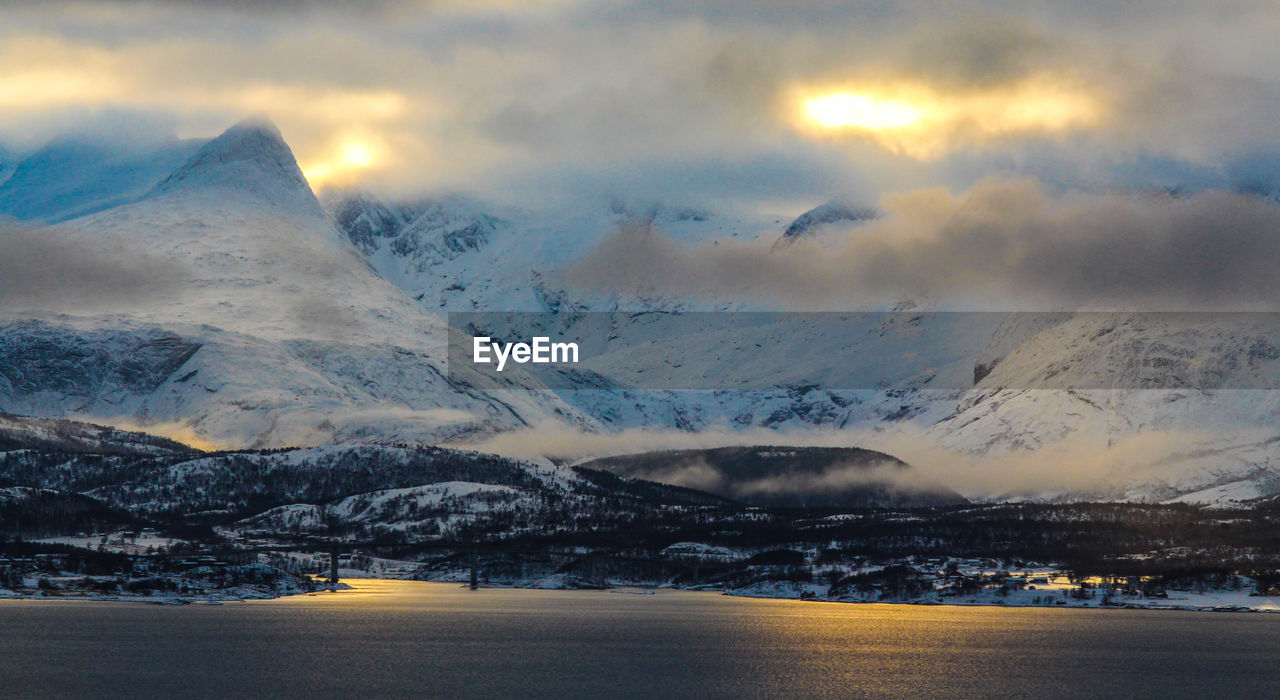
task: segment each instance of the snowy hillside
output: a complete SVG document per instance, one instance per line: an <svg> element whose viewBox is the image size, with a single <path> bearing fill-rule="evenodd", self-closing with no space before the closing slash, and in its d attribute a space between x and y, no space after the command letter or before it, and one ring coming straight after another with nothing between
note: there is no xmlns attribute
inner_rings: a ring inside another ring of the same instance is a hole
<svg viewBox="0 0 1280 700"><path fill-rule="evenodd" d="M203 445L258 446L427 439L548 421L582 422L571 409L548 395L514 391L497 400L449 381L444 370L443 321L375 274L327 221L277 130L268 124L242 123L207 144L139 200L50 227L44 234L60 245L108 256L142 255L180 278L174 284L106 314L9 313L0 330L0 406L9 411L40 415L76 415L102 422L121 422L193 437Z"/></svg>
<svg viewBox="0 0 1280 700"><path fill-rule="evenodd" d="M45 222L65 220L136 200L186 161L203 144L198 140L174 140L148 144L139 149L113 146L81 137L69 137L56 140L15 162L8 162L4 154L0 154L0 214L26 221Z"/></svg>
<svg viewBox="0 0 1280 700"><path fill-rule="evenodd" d="M10 510L0 520L26 532L61 534L147 522L175 525L218 526L226 533L279 538L319 536L358 540L457 539L470 532L505 538L531 533L542 535L575 531L585 522L610 522L666 512L679 519L692 506L726 507L739 512L742 507L710 494L552 464L428 446L334 446L266 451L196 453L144 435L69 422L4 416L0 426L0 503ZM92 450L94 432L102 438L99 450ZM72 436L52 443L49 434Z"/></svg>
<svg viewBox="0 0 1280 700"><path fill-rule="evenodd" d="M99 425L59 419L34 418L0 413L0 451L23 450L69 453L156 455L160 454L191 454L191 448L176 442L142 433L125 431Z"/></svg>
<svg viewBox="0 0 1280 700"><path fill-rule="evenodd" d="M1100 461L1116 460L1094 493L1099 496L1137 500L1206 500L1204 491L1213 490L1221 497L1208 500L1245 500L1277 492L1280 467L1280 436L1274 427L1280 415L1280 399L1275 390L1279 373L1280 318L1269 314L1080 314L1043 315L1028 328L1025 317L1017 317L998 332L980 359L980 382L958 402L953 413L929 428L929 434L942 444L983 455L1041 452L1046 463L1063 458L1053 450L1064 445ZM1133 445L1107 454L1109 447ZM1153 444L1141 445L1144 435Z"/></svg>

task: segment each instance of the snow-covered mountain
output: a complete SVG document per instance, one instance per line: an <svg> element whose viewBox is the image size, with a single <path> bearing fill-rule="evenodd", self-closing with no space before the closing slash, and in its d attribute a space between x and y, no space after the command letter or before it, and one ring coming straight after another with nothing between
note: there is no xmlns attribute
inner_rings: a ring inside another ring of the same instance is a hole
<svg viewBox="0 0 1280 700"><path fill-rule="evenodd" d="M623 299L586 294L565 287L558 274L624 225L653 226L675 240L690 244L709 243L722 238L746 239L776 235L775 223L766 217L734 217L680 207L633 206L618 202L601 202L599 206L565 211L537 211L492 204L457 195L406 201L386 201L361 190L327 192L323 199L330 216L348 241L364 255L381 276L410 293L412 297L430 309L442 311L554 311L571 309L655 308L663 300Z"/></svg>
<svg viewBox="0 0 1280 700"><path fill-rule="evenodd" d="M0 214L24 221L48 222L65 220L136 200L186 161L203 143L199 140L165 140L140 146L117 146L83 136L72 136L55 140L22 159L11 162L0 152Z"/></svg>
<svg viewBox="0 0 1280 700"><path fill-rule="evenodd" d="M1279 405L1271 392L1247 388L1277 385L1272 349L1280 342L1280 328L1203 327L1206 318L1182 319L1187 328L1151 327L1145 314L1125 317L1065 313L956 316L955 328L922 333L916 325L852 330L837 339L788 327L768 341L772 353L789 361L754 363L721 333L689 333L679 337L681 371L703 370L742 378L758 367L757 383L771 383L777 389L752 391L639 391L632 389L583 389L560 392L563 399L607 428L668 427L686 431L768 429L786 433L817 428L902 435L960 455L1014 460L1044 449L1063 461L1117 459L1116 467L1093 484L1036 488L1034 481L1010 486L1010 493L1028 489L1042 497L1106 497L1139 500L1248 498L1273 492L1279 463L1273 426ZM476 202L457 199L413 206L386 204L369 195L343 195L328 204L344 232L382 272L426 305L452 310L694 310L709 308L692 299L599 299L575 290L552 287L557 270L587 252L632 212L616 207L608 217L549 224L528 212L494 213ZM852 224L875 217L875 211L829 203L803 213L784 226L759 218L747 224L711 212L683 213L654 208L637 218L679 240L707 244L733 236L763 237L782 245L834 223ZM925 356L932 371L891 391L843 391L802 379L823 375L824 352L836 347L885 376L906 357L916 367ZM594 352L590 376L635 386L635 372L645 372L648 386L665 367L644 356L643 326L616 328L610 336L619 350ZM540 246L573 230L572 242L549 253ZM945 324L947 315L921 312L912 323ZM1177 437L1137 454L1125 445ZM442 243L453 233L470 244L450 247ZM1104 458L1100 455L1121 447L1131 451Z"/></svg>
<svg viewBox="0 0 1280 700"><path fill-rule="evenodd" d="M876 212L831 203L788 217L613 203L549 212L494 205L459 195L394 202L366 192L334 192L317 201L277 129L252 120L204 143L175 142L122 153L69 141L56 142L0 173L0 211L48 225L39 232L45 242L105 259L128 259L164 269L143 295L78 309L7 309L0 316L0 411L135 426L205 446L226 447L430 442L539 425L602 432L634 428L695 432L765 430L804 441L815 428L823 441L911 438L950 454L1011 464L1043 454L1096 477L1091 483L1013 483L1007 490L1024 496L1215 500L1271 495L1279 489L1275 392L1259 389L1280 383L1280 324L1211 325L1134 315L1072 314L989 316L973 323L917 310L900 322L841 330L783 328L767 338L774 362L755 362L758 347L720 333L691 331L680 338L683 371L725 372L758 389L675 391L607 388L662 385L652 378L664 369L643 348L644 320L617 327L578 388L549 391L520 371L503 376L511 391L483 392L462 367L446 372L446 311L687 311L747 308L730 300L685 300L662 293L613 298L567 284L563 272L625 226L649 227L682 244L705 247L732 240L754 241L767 251L775 242L813 236L825 226L855 225ZM820 379L853 363L896 378L892 389L831 387Z"/></svg>
<svg viewBox="0 0 1280 700"><path fill-rule="evenodd" d="M25 450L66 453L117 454L125 455L190 454L194 452L190 447L174 441L142 433L119 430L109 427L62 419L36 418L0 413L0 451Z"/></svg>
<svg viewBox="0 0 1280 700"><path fill-rule="evenodd" d="M135 201L47 227L41 234L57 245L110 257L140 256L180 277L176 283L106 313L7 312L0 336L0 406L14 412L41 415L75 415L110 423L125 423L197 438L204 444L242 446L428 439L549 421L586 422L570 408L547 393L507 392L500 398L482 394L445 374L444 322L373 271L328 221L276 128L268 124L246 121L209 142Z"/></svg>
<svg viewBox="0 0 1280 700"><path fill-rule="evenodd" d="M953 413L929 427L929 434L940 443L977 454L1039 453L1047 464L1068 455L1055 456L1055 446L1070 446L1077 459L1114 460L1096 487L1099 496L1132 500L1180 499L1194 501L1246 500L1275 493L1280 472L1280 436L1275 427L1280 416L1280 316L1269 314L1218 314L1080 313L1010 316L982 352L975 367L976 387L957 402Z"/></svg>

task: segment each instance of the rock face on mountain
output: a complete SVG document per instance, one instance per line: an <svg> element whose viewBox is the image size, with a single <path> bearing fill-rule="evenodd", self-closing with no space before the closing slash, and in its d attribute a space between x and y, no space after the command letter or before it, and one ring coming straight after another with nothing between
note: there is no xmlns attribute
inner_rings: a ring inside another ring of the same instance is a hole
<svg viewBox="0 0 1280 700"><path fill-rule="evenodd" d="M394 256L414 261L421 272L465 252L482 248L503 222L495 216L480 211L461 198L453 197L399 204L384 203L364 192L339 192L326 198L329 210L339 228L350 242L365 255L374 256L386 245Z"/></svg>
<svg viewBox="0 0 1280 700"><path fill-rule="evenodd" d="M364 192L351 191L331 194L325 197L326 205L340 230L353 245L364 254L371 255L378 251L384 239L395 239L405 227L420 215L418 209L411 205L398 205L385 203Z"/></svg>
<svg viewBox="0 0 1280 700"><path fill-rule="evenodd" d="M0 390L9 396L23 396L27 405L38 405L45 396L51 406L62 405L71 410L82 410L104 395L127 393L146 394L154 391L199 350L201 346L172 333L153 328L144 330L106 329L81 335L60 326L40 321L25 321L10 325L0 337Z"/></svg>

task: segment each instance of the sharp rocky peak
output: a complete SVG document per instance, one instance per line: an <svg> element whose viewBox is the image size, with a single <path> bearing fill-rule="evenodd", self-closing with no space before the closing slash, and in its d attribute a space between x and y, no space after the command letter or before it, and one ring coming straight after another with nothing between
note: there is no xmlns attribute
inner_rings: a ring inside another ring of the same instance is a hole
<svg viewBox="0 0 1280 700"><path fill-rule="evenodd" d="M182 166L157 186L154 193L160 194L183 189L217 186L245 189L269 196L281 192L302 196L308 206L318 210L319 206L291 150L273 123L262 119L249 119L236 124L206 144Z"/></svg>

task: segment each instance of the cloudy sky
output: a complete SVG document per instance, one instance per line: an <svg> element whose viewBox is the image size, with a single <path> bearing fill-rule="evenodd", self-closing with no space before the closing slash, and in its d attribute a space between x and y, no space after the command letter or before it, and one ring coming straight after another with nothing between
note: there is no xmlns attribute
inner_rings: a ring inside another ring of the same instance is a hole
<svg viewBox="0 0 1280 700"><path fill-rule="evenodd" d="M1086 0L972 1L724 0L667 3L620 0L429 0L379 3L230 0L219 2L62 2L9 0L0 11L0 140L19 152L64 129L130 129L209 137L245 115L265 114L278 123L314 184L357 183L394 191L467 190L513 198L600 192L711 202L876 201L885 193L937 186L960 191L990 177L1030 179L1054 190L1272 189L1280 169L1280 5L1272 0Z"/></svg>

